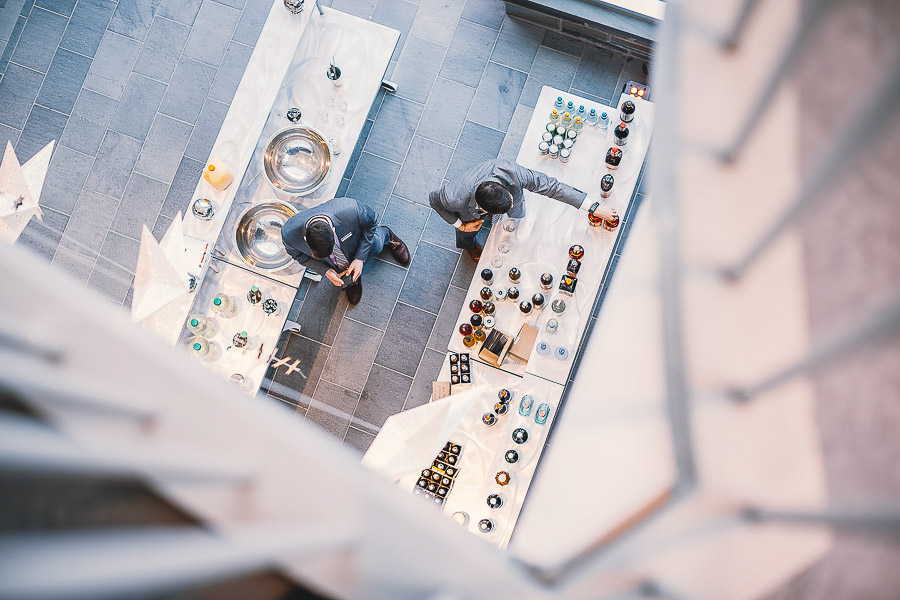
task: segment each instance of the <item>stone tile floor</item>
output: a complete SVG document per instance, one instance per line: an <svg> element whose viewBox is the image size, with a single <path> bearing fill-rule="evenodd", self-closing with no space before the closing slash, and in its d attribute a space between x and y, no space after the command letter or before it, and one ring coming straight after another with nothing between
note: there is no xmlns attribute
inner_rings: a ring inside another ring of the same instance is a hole
<svg viewBox="0 0 900 600"><path fill-rule="evenodd" d="M389 415L427 402L475 264L455 249L453 231L427 206L427 193L472 163L498 156L514 160L542 85L549 85L608 103L628 79L648 81L647 65L608 50L593 47L506 17L501 0L332 0L334 8L396 28L403 34L387 75L400 86L395 94L379 93L338 191L367 203L408 245L414 260L406 270L385 254L366 264L363 301L353 308L329 285L303 283L289 314L302 325L300 335L288 334L282 354L301 359L300 371L287 375L283 366L270 375L268 395L363 452ZM270 7L271 0L6 0L0 15L0 33L7 21L12 32L0 56L0 144L11 139L22 162L53 138L59 140L42 198L44 221L30 225L20 241L116 304L128 307L141 225L147 223L159 237L178 210L185 209ZM643 198L640 193L624 220L622 241ZM617 259L604 276L604 291Z"/></svg>

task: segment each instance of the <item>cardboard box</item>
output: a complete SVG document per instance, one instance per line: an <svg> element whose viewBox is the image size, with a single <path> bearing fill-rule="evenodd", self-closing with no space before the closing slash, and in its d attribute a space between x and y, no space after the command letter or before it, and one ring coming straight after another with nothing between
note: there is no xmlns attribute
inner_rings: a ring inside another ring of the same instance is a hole
<svg viewBox="0 0 900 600"><path fill-rule="evenodd" d="M446 397L450 395L451 391L451 386L450 382L436 381L432 383L432 401L438 400Z"/></svg>
<svg viewBox="0 0 900 600"><path fill-rule="evenodd" d="M538 329L528 324L523 324L510 350L510 354L522 360L527 362L537 338L538 334Z"/></svg>

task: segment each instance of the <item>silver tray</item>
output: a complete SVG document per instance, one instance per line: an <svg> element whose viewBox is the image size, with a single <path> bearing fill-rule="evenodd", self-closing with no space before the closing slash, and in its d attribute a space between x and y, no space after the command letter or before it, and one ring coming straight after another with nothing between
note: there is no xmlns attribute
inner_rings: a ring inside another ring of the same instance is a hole
<svg viewBox="0 0 900 600"><path fill-rule="evenodd" d="M330 149L323 135L314 129L306 126L294 126L282 130L275 134L268 144L263 158L264 170L271 183L276 187L290 194L302 195L311 193L323 184L331 168L331 154Z"/></svg>
<svg viewBox="0 0 900 600"><path fill-rule="evenodd" d="M247 264L260 270L273 271L282 268L292 260L282 243L281 230L286 221L298 212L293 206L278 200L269 200L248 207L238 217L235 229L235 247L238 253Z"/></svg>

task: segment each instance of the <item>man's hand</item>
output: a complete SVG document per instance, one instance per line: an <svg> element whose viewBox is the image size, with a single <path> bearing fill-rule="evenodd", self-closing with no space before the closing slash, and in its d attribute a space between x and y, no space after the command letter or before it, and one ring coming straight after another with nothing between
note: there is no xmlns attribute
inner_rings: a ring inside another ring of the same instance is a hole
<svg viewBox="0 0 900 600"><path fill-rule="evenodd" d="M356 282L361 275L363 268L363 262L358 259L354 259L350 264L347 270L340 275L343 275L351 274L354 282Z"/></svg>
<svg viewBox="0 0 900 600"><path fill-rule="evenodd" d="M481 227L483 223L482 219L470 222L462 223L459 228L460 231L468 233L473 232L477 232Z"/></svg>
<svg viewBox="0 0 900 600"><path fill-rule="evenodd" d="M325 274L325 275L335 286L340 287L344 284L343 283L340 277L336 271L330 268Z"/></svg>
<svg viewBox="0 0 900 600"><path fill-rule="evenodd" d="M607 205L600 204L592 213L596 217L598 217L607 220L614 220L617 215L617 211L613 208Z"/></svg>

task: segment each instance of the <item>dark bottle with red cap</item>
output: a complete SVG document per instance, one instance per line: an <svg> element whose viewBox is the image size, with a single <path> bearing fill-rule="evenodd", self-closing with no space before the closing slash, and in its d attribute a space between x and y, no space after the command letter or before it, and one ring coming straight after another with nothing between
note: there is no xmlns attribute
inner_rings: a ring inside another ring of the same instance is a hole
<svg viewBox="0 0 900 600"><path fill-rule="evenodd" d="M607 152L605 162L608 169L613 170L617 169L621 161L623 153L620 149L610 147Z"/></svg>
<svg viewBox="0 0 900 600"><path fill-rule="evenodd" d="M613 132L614 134L614 140L617 145L623 146L627 144L627 139L629 135L629 129L625 123L620 123Z"/></svg>

